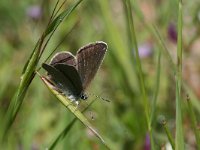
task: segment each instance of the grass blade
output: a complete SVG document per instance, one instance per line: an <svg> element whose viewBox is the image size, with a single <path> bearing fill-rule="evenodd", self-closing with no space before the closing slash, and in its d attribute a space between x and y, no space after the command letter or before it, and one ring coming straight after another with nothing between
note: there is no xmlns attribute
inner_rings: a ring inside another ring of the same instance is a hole
<svg viewBox="0 0 200 150"><path fill-rule="evenodd" d="M49 150L53 150L55 148L59 141L60 141L65 138L65 137L70 130L73 126L74 124L77 120L77 118L74 118L67 126L58 136L56 139L48 149Z"/></svg>
<svg viewBox="0 0 200 150"><path fill-rule="evenodd" d="M184 150L184 137L183 132L182 119L181 102L181 96L182 78L182 3L183 2L179 1L178 16L178 37L177 54L177 62L176 79L176 133L175 144L176 148L174 149L180 150Z"/></svg>
<svg viewBox="0 0 200 150"><path fill-rule="evenodd" d="M69 8L71 9L67 9L65 10L56 17L48 27L47 30L46 30L44 35L46 36L52 32L52 31L56 30L56 29L60 24L63 20L64 18L68 17L71 13L83 0L79 0L71 6Z"/></svg>
<svg viewBox="0 0 200 150"><path fill-rule="evenodd" d="M146 93L143 74L141 63L141 61L139 55L138 46L136 36L134 24L134 20L133 19L131 5L130 0L124 0L126 6L125 6L127 13L126 12L127 16L128 24L130 35L131 43L131 47L135 48L134 49L135 56L136 62L136 72L138 77L140 89L142 96L143 101L143 105L146 117L147 126L150 136L151 145L151 149L154 150L155 148L154 144L152 131L150 119L149 106L148 99Z"/></svg>
<svg viewBox="0 0 200 150"><path fill-rule="evenodd" d="M174 150L175 150L175 144L171 134L167 126L165 125L167 124L166 120L163 120L162 123L163 129L164 127L165 132L167 135L169 141L173 149Z"/></svg>
<svg viewBox="0 0 200 150"><path fill-rule="evenodd" d="M26 93L32 81L35 76L35 70L41 56L48 42L57 28L59 26L63 19L70 15L71 13L82 0L79 0L73 5L64 11L49 25L44 33L38 41L30 56L25 65L23 69L20 83L18 88L9 105L8 111L6 113L3 124L1 124L3 133L2 131L0 134L0 139L2 142L4 138L9 129L13 123L20 109L24 99ZM45 40L45 39L50 32L51 34L51 35L43 47L42 46ZM57 5L56 3L56 5L55 8Z"/></svg>
<svg viewBox="0 0 200 150"><path fill-rule="evenodd" d="M66 127L58 136L54 141L50 147L47 149L52 150L53 150L58 143L60 141L65 138L65 137L70 130L73 126L74 124L77 120L77 118L74 118ZM84 112L93 104L95 100L91 102L82 112Z"/></svg>
<svg viewBox="0 0 200 150"><path fill-rule="evenodd" d="M65 107L67 107L70 112L77 118L87 127L93 132L95 136L99 138L100 140L107 149L111 149L109 147L102 137L91 124L83 114L78 110L76 106L73 105L71 101L64 96L60 94L55 90L54 89L54 88L44 77L40 76L40 77L45 84L48 88L56 97ZM39 73L38 74L39 76Z"/></svg>
<svg viewBox="0 0 200 150"><path fill-rule="evenodd" d="M198 150L200 150L200 133L198 129L197 128L197 119L192 106L191 101L188 95L187 97L187 101L188 107L189 111L188 109L190 117L193 131L194 131L195 136L196 140L196 142Z"/></svg>
<svg viewBox="0 0 200 150"><path fill-rule="evenodd" d="M24 98L29 86L33 79L35 75L34 71L38 62L39 54L39 50L35 50L30 60L24 73L21 77L21 80L18 88L15 94L11 100L8 110L6 113L6 115L4 117L4 121L2 125L3 131L1 136L0 134L0 139L3 140L6 134L13 123L18 112L20 108Z"/></svg>
<svg viewBox="0 0 200 150"><path fill-rule="evenodd" d="M159 93L160 78L160 74L161 60L161 52L162 51L158 50L158 54L157 67L156 80L155 87L155 91L152 103L151 112L151 116L150 121L152 126L152 124L153 120L155 116L156 105L158 93Z"/></svg>

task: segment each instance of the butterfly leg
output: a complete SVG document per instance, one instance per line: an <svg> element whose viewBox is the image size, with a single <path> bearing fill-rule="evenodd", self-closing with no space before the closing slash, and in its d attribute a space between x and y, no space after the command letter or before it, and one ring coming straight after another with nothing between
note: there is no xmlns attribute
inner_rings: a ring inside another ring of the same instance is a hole
<svg viewBox="0 0 200 150"><path fill-rule="evenodd" d="M79 108L80 102L81 101L76 100L74 101L76 105L75 111Z"/></svg>
<svg viewBox="0 0 200 150"><path fill-rule="evenodd" d="M75 113L78 109L80 103L78 101L72 100L74 101L70 101L74 104L75 102L76 106L74 111Z"/></svg>
<svg viewBox="0 0 200 150"><path fill-rule="evenodd" d="M70 102L76 105L75 112L77 110L80 103L81 102L72 96L69 96L69 99L72 101Z"/></svg>

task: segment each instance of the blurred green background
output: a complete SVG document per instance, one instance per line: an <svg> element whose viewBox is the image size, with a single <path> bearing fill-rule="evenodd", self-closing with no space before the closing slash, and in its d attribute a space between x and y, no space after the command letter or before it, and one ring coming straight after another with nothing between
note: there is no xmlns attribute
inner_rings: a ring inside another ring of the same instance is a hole
<svg viewBox="0 0 200 150"><path fill-rule="evenodd" d="M134 47L131 47L130 33L128 27L124 0L84 0L61 25L51 39L44 53L38 66L47 58L52 50L64 39L64 41L58 48L57 52L62 51L70 51L74 54L81 47L89 43L97 41L105 41L108 45L108 50L103 63L94 80L87 90L87 92L110 100L110 103L98 99L85 113L88 119L114 150L149 150L149 135L147 129L142 98L138 82L136 62L134 52ZM142 66L144 81L149 103L151 104L154 98L156 90L158 58L159 52L161 50L160 77L159 88L152 128L157 149L166 148L169 142L161 122L166 119L168 127L173 137L175 133L175 80L171 63L167 57L166 53L152 29L153 25L157 28L171 57L173 62L176 63L178 2L173 0L163 1L165 0L131 0L131 5L139 54ZM56 1L42 0L44 1L30 0L20 0L16 1L8 0L0 0L0 7L0 107L0 123L4 121L3 117L18 86L22 70L37 41L45 29L54 7ZM5 143L3 145L4 149L15 149L19 150L28 149L35 150L44 149L49 146L74 117L49 91L39 77L36 75L30 86L19 112L16 118ZM200 2L197 0L183 1L183 82L184 86L182 94L182 106L184 135L186 147L191 150L196 149L196 142L192 129L186 101L186 93L190 96L197 119L199 122L200 106L200 77L200 58ZM98 139L83 125L78 120L64 139L59 142L55 149L81 150L85 149L90 150L97 150L106 149ZM66 8L75 1L69 0L63 7ZM88 101L96 97L91 95ZM45 75L45 71L41 70L40 73Z"/></svg>

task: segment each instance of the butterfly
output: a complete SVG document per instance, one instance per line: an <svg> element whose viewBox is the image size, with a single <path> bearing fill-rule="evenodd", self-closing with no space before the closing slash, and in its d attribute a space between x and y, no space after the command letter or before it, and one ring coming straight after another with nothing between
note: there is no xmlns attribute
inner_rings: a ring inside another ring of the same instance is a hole
<svg viewBox="0 0 200 150"><path fill-rule="evenodd" d="M51 60L49 64L43 63L42 66L47 72L47 76L49 80L53 83L56 88L57 89L66 96L72 101L78 102L80 99L85 100L89 97L85 94L85 90L91 82L93 79L99 68L102 63L104 57L108 47L106 43L101 41L96 41L98 42L88 44L88 45L82 47L77 51L76 56L69 52L65 51L55 54Z"/></svg>

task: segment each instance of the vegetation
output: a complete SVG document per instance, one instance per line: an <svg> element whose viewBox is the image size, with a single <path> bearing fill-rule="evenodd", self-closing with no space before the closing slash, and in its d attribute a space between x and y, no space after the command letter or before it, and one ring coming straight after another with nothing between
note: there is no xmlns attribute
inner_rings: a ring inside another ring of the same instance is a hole
<svg viewBox="0 0 200 150"><path fill-rule="evenodd" d="M187 149L191 150L200 149L200 133L198 125L200 110L200 99L199 54L200 45L199 41L200 25L200 2L196 0L182 2L173 0L163 1L159 0L155 1L109 0L94 0L42 1L29 1L21 0L16 2L9 0L0 0L0 37L1 41L0 50L0 138L1 148L6 150L21 149L53 149L102 150L106 149L117 150L142 150L173 149L180 150ZM57 91L43 78L46 74L45 70L40 67L43 62L49 62L51 58L56 52L69 51L75 54L80 47L95 41L105 41L108 45L108 50L102 65L87 91L90 98L86 101L82 101L78 108L65 97ZM110 103L102 100L109 99Z"/></svg>

